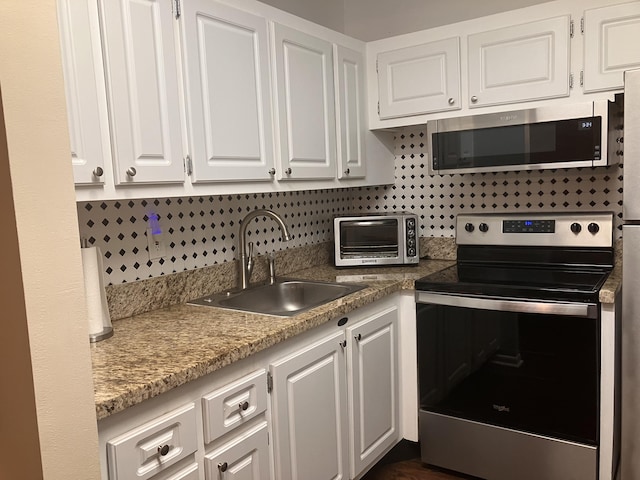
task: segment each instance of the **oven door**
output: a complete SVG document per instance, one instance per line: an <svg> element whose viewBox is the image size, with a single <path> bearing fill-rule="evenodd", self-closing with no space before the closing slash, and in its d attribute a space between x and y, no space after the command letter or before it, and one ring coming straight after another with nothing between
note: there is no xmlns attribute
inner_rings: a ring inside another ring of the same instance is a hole
<svg viewBox="0 0 640 480"><path fill-rule="evenodd" d="M425 462L486 478L543 478L548 479L595 478L599 429L599 323L597 306L592 304L524 301L477 298L417 291L417 334L420 416L420 439ZM524 475L515 471L523 468L531 471ZM504 458L504 451L512 452L509 461ZM466 460L459 460L465 457L465 444L469 450ZM492 456L499 459L497 464L490 463ZM567 465L574 469L568 476ZM506 465L513 462L512 471ZM560 459L556 465L552 458Z"/></svg>

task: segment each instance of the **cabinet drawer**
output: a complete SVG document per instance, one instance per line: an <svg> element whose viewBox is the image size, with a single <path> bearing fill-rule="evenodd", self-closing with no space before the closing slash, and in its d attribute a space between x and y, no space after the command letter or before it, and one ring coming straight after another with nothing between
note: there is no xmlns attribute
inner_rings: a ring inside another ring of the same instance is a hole
<svg viewBox="0 0 640 480"><path fill-rule="evenodd" d="M266 410L267 400L266 369L261 369L204 396L202 400L205 443L209 443L222 435L243 424Z"/></svg>
<svg viewBox="0 0 640 480"><path fill-rule="evenodd" d="M269 452L267 422L263 421L249 431L234 437L204 457L205 480L268 480L270 468L269 463Z"/></svg>
<svg viewBox="0 0 640 480"><path fill-rule="evenodd" d="M167 476L154 477L154 480L172 480L199 480L200 476L200 471L199 467L197 463L193 463L175 473L171 474Z"/></svg>
<svg viewBox="0 0 640 480"><path fill-rule="evenodd" d="M127 480L133 478L140 480L145 480L164 470L197 450L196 419L194 402L156 418L107 442L107 460L110 480ZM177 478L191 478L187 476Z"/></svg>

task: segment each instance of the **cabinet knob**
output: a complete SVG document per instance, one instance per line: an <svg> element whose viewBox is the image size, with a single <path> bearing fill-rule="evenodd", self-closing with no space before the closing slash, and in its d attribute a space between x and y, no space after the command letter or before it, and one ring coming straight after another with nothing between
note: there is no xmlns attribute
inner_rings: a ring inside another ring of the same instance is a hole
<svg viewBox="0 0 640 480"><path fill-rule="evenodd" d="M291 175L292 171L292 170L290 167L286 169L285 172L287 175Z"/></svg>
<svg viewBox="0 0 640 480"><path fill-rule="evenodd" d="M250 402L246 401L239 404L239 409L243 411L246 411L249 407L249 403Z"/></svg>
<svg viewBox="0 0 640 480"><path fill-rule="evenodd" d="M159 446L157 450L161 457L162 456L166 456L168 453L170 449L170 446L165 444L166 445L163 445Z"/></svg>
<svg viewBox="0 0 640 480"><path fill-rule="evenodd" d="M362 335L360 333L354 336L354 337L356 341L360 341L362 339Z"/></svg>
<svg viewBox="0 0 640 480"><path fill-rule="evenodd" d="M349 175L350 174L350 170L348 167L344 172L345 175Z"/></svg>
<svg viewBox="0 0 640 480"><path fill-rule="evenodd" d="M102 176L104 173L103 168L99 166L95 168L92 173L93 175L94 176L98 178Z"/></svg>
<svg viewBox="0 0 640 480"><path fill-rule="evenodd" d="M477 103L478 99L478 97L476 96L472 96L471 98L471 102L473 103Z"/></svg>
<svg viewBox="0 0 640 480"><path fill-rule="evenodd" d="M130 167L126 170L126 174L131 177L134 177L137 173L137 171L135 167Z"/></svg>
<svg viewBox="0 0 640 480"><path fill-rule="evenodd" d="M346 348L347 343L346 340L342 340L344 341L339 342L339 344L343 349Z"/></svg>
<svg viewBox="0 0 640 480"><path fill-rule="evenodd" d="M218 468L220 472L224 472L228 469L228 465L227 462L222 462L224 463L218 463Z"/></svg>
<svg viewBox="0 0 640 480"><path fill-rule="evenodd" d="M455 102L454 98L449 98L448 100L448 104L450 105L454 105L455 103Z"/></svg>
<svg viewBox="0 0 640 480"><path fill-rule="evenodd" d="M276 171L275 168L271 168L268 172L271 176L275 175Z"/></svg>

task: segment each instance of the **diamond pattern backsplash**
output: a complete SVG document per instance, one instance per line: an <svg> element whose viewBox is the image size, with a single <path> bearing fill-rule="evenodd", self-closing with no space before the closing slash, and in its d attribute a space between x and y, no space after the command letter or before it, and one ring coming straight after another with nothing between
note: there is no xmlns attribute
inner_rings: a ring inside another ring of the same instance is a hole
<svg viewBox="0 0 640 480"><path fill-rule="evenodd" d="M455 217L460 212L613 211L616 216L617 236L621 237L622 197L622 166L573 169L435 176L427 175L426 128L406 128L397 134L395 142L396 185L373 187L329 190L96 202L81 202L77 203L81 237L91 246L99 246L104 256L105 280L106 284L117 284L211 265L235 259L239 221L254 208L269 208L282 215L293 236L291 242L283 243L276 225L272 220L264 218L255 220L248 232L258 255L288 247L319 243L333 240L332 219L334 215L352 212L386 212L406 210L420 215L421 236L454 236ZM167 256L149 261L147 230L156 216Z"/></svg>

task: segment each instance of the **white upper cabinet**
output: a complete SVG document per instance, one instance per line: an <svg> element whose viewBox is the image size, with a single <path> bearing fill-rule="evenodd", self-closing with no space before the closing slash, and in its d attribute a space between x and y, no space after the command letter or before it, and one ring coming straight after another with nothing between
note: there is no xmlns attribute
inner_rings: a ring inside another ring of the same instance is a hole
<svg viewBox="0 0 640 480"><path fill-rule="evenodd" d="M238 180L253 181L274 179L271 91L269 72L268 31L266 19L208 0L191 0L183 2L182 14L182 52L185 66L187 109L190 134L190 154L193 164L193 182L228 181Z"/></svg>
<svg viewBox="0 0 640 480"><path fill-rule="evenodd" d="M589 92L624 88L624 70L640 68L640 37L638 33L640 29L640 2L633 2L584 11L584 35L585 47L584 70L584 91Z"/></svg>
<svg viewBox="0 0 640 480"><path fill-rule="evenodd" d="M520 102L566 96L569 96L570 57L570 19L568 15L548 19L475 34L468 37L468 69L469 107L475 107Z"/></svg>
<svg viewBox="0 0 640 480"><path fill-rule="evenodd" d="M338 178L362 178L366 176L365 144L364 136L366 129L366 121L364 75L364 58L362 53L336 45L335 50L335 68L337 93L336 97L337 109L338 140L337 144L338 170Z"/></svg>
<svg viewBox="0 0 640 480"><path fill-rule="evenodd" d="M182 149L182 126L174 29L176 22L172 10L172 0L101 0L104 56L108 90L109 112L116 184L184 182L184 171Z"/></svg>
<svg viewBox="0 0 640 480"><path fill-rule="evenodd" d="M277 134L277 150L279 159L278 178L284 180L336 178L336 127L332 43L274 22L273 34L275 67Z"/></svg>
<svg viewBox="0 0 640 480"><path fill-rule="evenodd" d="M108 144L105 90L97 6L87 1L69 0L58 0L58 17L60 25L61 47L64 74L72 160L75 185L102 185L110 170L104 167L110 160Z"/></svg>
<svg viewBox="0 0 640 480"><path fill-rule="evenodd" d="M459 37L378 53L377 58L378 84L379 90L379 118L384 119L412 115L460 109L460 56Z"/></svg>

